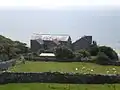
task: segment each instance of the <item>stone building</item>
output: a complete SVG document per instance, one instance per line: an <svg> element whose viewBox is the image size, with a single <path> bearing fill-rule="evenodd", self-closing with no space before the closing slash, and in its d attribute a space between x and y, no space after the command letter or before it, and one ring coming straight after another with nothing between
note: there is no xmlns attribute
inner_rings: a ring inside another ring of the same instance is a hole
<svg viewBox="0 0 120 90"><path fill-rule="evenodd" d="M71 37L68 35L64 35L50 34L39 34L41 35L37 35L29 41L31 41L31 49L33 52L37 52L38 50L42 50L53 51L54 48L59 45L63 45L71 48L72 42L71 41Z"/></svg>
<svg viewBox="0 0 120 90"><path fill-rule="evenodd" d="M40 50L42 50L46 51L44 50L48 51L53 52L53 50L56 46L61 45L63 45L70 48L74 51L76 51L82 49L89 49L91 44L92 44L92 36L84 36L77 40L73 43L72 44L71 37L68 35L66 35L62 34L64 35L54 34L37 34L39 35L35 35L35 37L30 40L31 42L31 48L32 52L36 52Z"/></svg>
<svg viewBox="0 0 120 90"><path fill-rule="evenodd" d="M92 44L92 36L84 36L74 42L72 45L73 50L76 51L82 49L89 49L91 44Z"/></svg>

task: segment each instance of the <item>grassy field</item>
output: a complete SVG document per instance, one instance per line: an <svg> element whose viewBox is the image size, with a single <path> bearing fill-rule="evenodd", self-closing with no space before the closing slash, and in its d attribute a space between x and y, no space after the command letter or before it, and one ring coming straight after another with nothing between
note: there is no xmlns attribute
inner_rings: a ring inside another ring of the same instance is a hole
<svg viewBox="0 0 120 90"><path fill-rule="evenodd" d="M76 84L45 84L33 83L29 84L25 83L27 84L12 84L0 85L0 90L119 90L120 89L120 85L118 84L112 85L108 84L110 85L107 84L103 85L97 85L93 84L95 85L82 84L78 85L80 84L74 85Z"/></svg>
<svg viewBox="0 0 120 90"><path fill-rule="evenodd" d="M16 65L16 66L9 69L9 71L16 72L41 72L54 71L52 72L56 71L67 72L84 73L89 73L106 74L113 74L117 73L120 74L120 67L118 66L104 66L91 63L78 62L66 63L68 62L61 63L63 62L33 62L27 61L26 64L24 64ZM104 85L100 84L50 84L46 83L48 84L38 83L26 83L22 84L21 83L17 84L12 84L0 85L0 90L119 90L120 88L120 84L113 84L115 85L107 84ZM75 69L77 68L78 70ZM108 71L110 72L107 72Z"/></svg>
<svg viewBox="0 0 120 90"><path fill-rule="evenodd" d="M120 74L120 66L104 66L91 63L75 62L71 62L73 63L69 62L70 63L65 62L64 63L60 62L33 62L27 61L26 64L24 64L16 65L16 66L9 69L9 71L16 72L44 72L51 71L55 72L53 71L68 72L83 73L90 73L105 74ZM78 70L75 69L78 68Z"/></svg>

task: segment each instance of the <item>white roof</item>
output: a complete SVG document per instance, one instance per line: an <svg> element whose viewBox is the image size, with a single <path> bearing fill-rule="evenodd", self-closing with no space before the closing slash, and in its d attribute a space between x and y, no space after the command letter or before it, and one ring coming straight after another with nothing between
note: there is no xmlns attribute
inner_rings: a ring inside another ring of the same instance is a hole
<svg viewBox="0 0 120 90"><path fill-rule="evenodd" d="M55 56L55 54L53 53L41 53L40 56Z"/></svg>
<svg viewBox="0 0 120 90"><path fill-rule="evenodd" d="M36 36L36 39L46 40L51 41L55 40L62 41L68 41L68 40L70 36L68 35L66 35L62 34L64 35L51 34L40 34Z"/></svg>

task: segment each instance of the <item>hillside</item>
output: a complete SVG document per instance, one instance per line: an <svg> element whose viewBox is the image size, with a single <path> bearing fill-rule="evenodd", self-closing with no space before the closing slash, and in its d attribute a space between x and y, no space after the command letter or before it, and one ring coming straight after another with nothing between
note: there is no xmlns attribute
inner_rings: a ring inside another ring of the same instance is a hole
<svg viewBox="0 0 120 90"><path fill-rule="evenodd" d="M5 36L0 35L0 60L7 60L12 58L18 54L21 54L29 52L28 51L28 46L27 48L26 43L23 43L19 41L14 41L9 38L3 37Z"/></svg>

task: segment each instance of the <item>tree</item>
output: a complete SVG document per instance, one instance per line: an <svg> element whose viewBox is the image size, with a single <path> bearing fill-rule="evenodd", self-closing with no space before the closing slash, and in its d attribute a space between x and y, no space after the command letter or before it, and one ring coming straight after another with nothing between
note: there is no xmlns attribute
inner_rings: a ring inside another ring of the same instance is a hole
<svg viewBox="0 0 120 90"><path fill-rule="evenodd" d="M57 58L67 59L70 58L68 59L74 58L74 54L71 49L68 48L64 46L57 46L59 47L55 48L55 54Z"/></svg>
<svg viewBox="0 0 120 90"><path fill-rule="evenodd" d="M81 59L83 56L83 54L79 53L75 53L75 59L80 60L81 60Z"/></svg>
<svg viewBox="0 0 120 90"><path fill-rule="evenodd" d="M12 40L1 35L0 36L0 59L1 59L6 58L3 60L7 60L6 56L7 58L8 56L8 59L14 58L17 54L21 54L29 52L29 48L25 45L27 44L17 41L12 41ZM2 57L3 58L1 58L1 57Z"/></svg>
<svg viewBox="0 0 120 90"><path fill-rule="evenodd" d="M112 63L116 61L118 61L118 56L116 52L110 47L104 46L100 46L99 49L98 55L97 56L95 60L96 60L96 63L103 64L107 64Z"/></svg>
<svg viewBox="0 0 120 90"><path fill-rule="evenodd" d="M93 42L91 45L89 50L88 51L90 52L91 56L96 56L98 54L99 50L98 45L97 47L97 43L98 42L94 41Z"/></svg>
<svg viewBox="0 0 120 90"><path fill-rule="evenodd" d="M9 59L7 53L6 55L6 51L3 45L0 44L0 60L5 61Z"/></svg>
<svg viewBox="0 0 120 90"><path fill-rule="evenodd" d="M104 52L112 61L117 61L118 60L118 56L116 52L110 47L104 46L100 46L99 49L100 52Z"/></svg>
<svg viewBox="0 0 120 90"><path fill-rule="evenodd" d="M13 58L15 55L16 57L16 51L15 47L11 44L6 43L2 43L3 48L4 52L3 50L1 54L3 54L7 56L8 56L8 58L9 60Z"/></svg>
<svg viewBox="0 0 120 90"><path fill-rule="evenodd" d="M111 59L103 52L99 52L96 58L96 63L103 65L109 64L111 61Z"/></svg>
<svg viewBox="0 0 120 90"><path fill-rule="evenodd" d="M0 44L0 54L5 53L5 51L4 46Z"/></svg>
<svg viewBox="0 0 120 90"><path fill-rule="evenodd" d="M90 57L90 53L86 50L79 50L78 52L83 58L88 57Z"/></svg>
<svg viewBox="0 0 120 90"><path fill-rule="evenodd" d="M17 51L18 54L27 53L29 52L29 48L26 46L26 43L22 43L18 41L15 41L14 43L14 47L19 49L18 53Z"/></svg>

